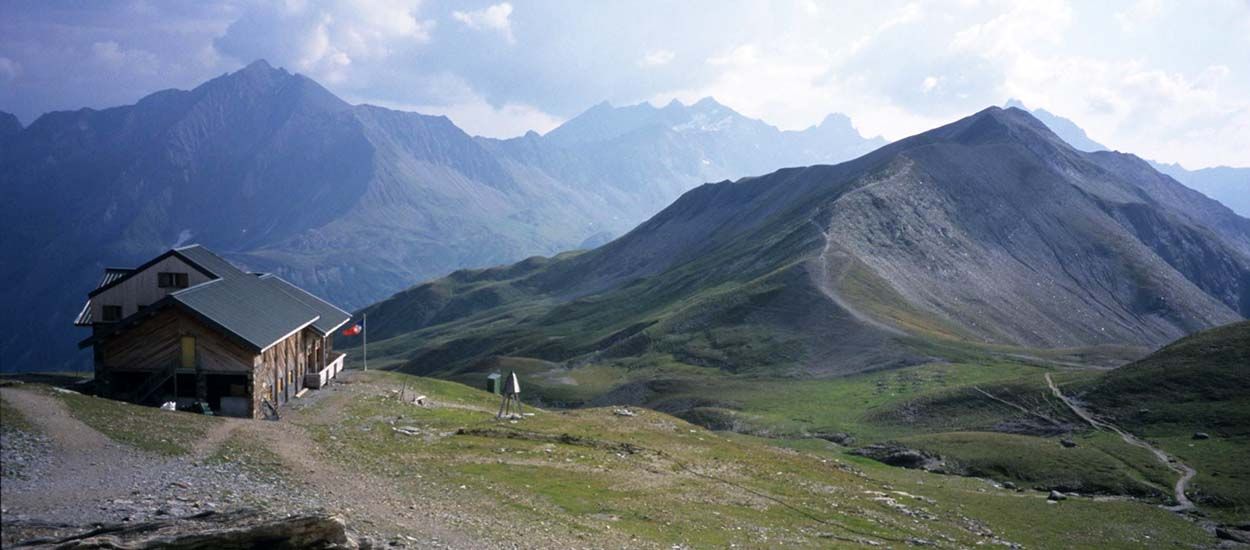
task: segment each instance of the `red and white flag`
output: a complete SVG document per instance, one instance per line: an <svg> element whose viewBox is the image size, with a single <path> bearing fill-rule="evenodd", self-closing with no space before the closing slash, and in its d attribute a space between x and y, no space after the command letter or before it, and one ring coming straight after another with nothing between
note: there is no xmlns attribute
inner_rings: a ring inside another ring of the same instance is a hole
<svg viewBox="0 0 1250 550"><path fill-rule="evenodd" d="M354 324L354 325L342 331L341 335L348 336L355 336L361 334L363 328L361 324Z"/></svg>

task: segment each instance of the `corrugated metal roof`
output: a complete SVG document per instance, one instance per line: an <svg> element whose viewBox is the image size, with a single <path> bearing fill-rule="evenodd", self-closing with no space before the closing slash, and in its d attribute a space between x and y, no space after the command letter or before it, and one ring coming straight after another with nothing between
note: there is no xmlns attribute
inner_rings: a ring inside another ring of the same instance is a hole
<svg viewBox="0 0 1250 550"><path fill-rule="evenodd" d="M78 326L90 326L92 322L91 300L88 299L73 323Z"/></svg>
<svg viewBox="0 0 1250 550"><path fill-rule="evenodd" d="M265 349L318 319L318 312L257 278L244 275L224 277L173 293L170 298L222 329L240 338L258 350Z"/></svg>
<svg viewBox="0 0 1250 550"><path fill-rule="evenodd" d="M190 245L174 249L174 252L190 262L221 278L229 278L249 275L229 262L200 245Z"/></svg>
<svg viewBox="0 0 1250 550"><path fill-rule="evenodd" d="M107 286L120 279L133 273L136 270L125 268L105 268L105 273L100 282L96 288L101 288Z"/></svg>
<svg viewBox="0 0 1250 550"><path fill-rule="evenodd" d="M324 335L332 332L347 323L351 318L351 314L335 306L299 287L273 274L260 275L261 280L283 292L317 312L320 318L313 325L316 330Z"/></svg>
<svg viewBox="0 0 1250 550"><path fill-rule="evenodd" d="M319 311L265 280L244 271L198 244L177 249L177 253L189 261L215 274L220 278L173 293L170 297L212 323L246 341L257 349L264 349L302 328L316 322L320 315Z"/></svg>
<svg viewBox="0 0 1250 550"><path fill-rule="evenodd" d="M134 273L135 269L125 268L111 268L105 268L104 274L96 288L98 290ZM93 321L93 316L91 306L91 299L89 298L84 305L75 319L74 324L78 326L90 326Z"/></svg>

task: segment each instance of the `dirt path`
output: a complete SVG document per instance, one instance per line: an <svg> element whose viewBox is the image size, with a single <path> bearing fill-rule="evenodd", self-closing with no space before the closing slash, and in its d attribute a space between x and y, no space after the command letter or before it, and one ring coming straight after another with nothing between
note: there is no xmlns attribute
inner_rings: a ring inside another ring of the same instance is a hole
<svg viewBox="0 0 1250 550"><path fill-rule="evenodd" d="M333 460L323 456L304 428L294 423L299 420L300 412L288 412L280 423L251 421L239 428L249 433L250 441L264 441L267 447L276 454L298 482L305 484L335 513L344 513L375 528L391 531L399 531L419 538L423 546L464 548L483 547L483 542L451 526L448 517L424 513L431 511L424 499L398 491L393 481L380 478L359 470L345 468Z"/></svg>
<svg viewBox="0 0 1250 550"><path fill-rule="evenodd" d="M73 521L78 513L65 507L64 503L106 499L131 493L135 476L146 469L158 467L160 461L146 456L135 456L131 450L115 442L73 417L60 401L52 397L22 390L2 388L0 395L50 441L52 450L44 459L33 465L30 474L37 482L25 479L3 481L3 499L5 508L29 511L56 521Z"/></svg>
<svg viewBox="0 0 1250 550"><path fill-rule="evenodd" d="M825 245L817 259L820 269L820 280L816 282L820 290L838 307L845 311L858 321L896 336L907 336L904 332L897 328L877 320L857 309L840 295L836 289L845 277L850 268L849 256L840 250L835 250L835 244L827 228L817 225L825 241ZM833 268L830 264L830 256L831 252L841 260L837 273L833 273ZM817 224L813 219L812 223Z"/></svg>
<svg viewBox="0 0 1250 550"><path fill-rule="evenodd" d="M72 416L61 402L54 398L36 393L10 388L0 388L0 395L18 410L26 420L35 425L40 432L46 434L55 445L66 451L93 452L106 452L121 448L116 443Z"/></svg>
<svg viewBox="0 0 1250 550"><path fill-rule="evenodd" d="M213 427L205 434L203 438L196 442L191 451L191 455L197 460L202 460L208 457L224 443L234 432L241 425L240 421L230 418L222 418L220 423Z"/></svg>
<svg viewBox="0 0 1250 550"><path fill-rule="evenodd" d="M973 386L973 389L990 399L1004 405L1020 411L1026 414L1043 420L1052 425L1062 429L1064 425L1056 420L1050 417L1032 410L1016 403L1011 402L1001 398L977 386Z"/></svg>
<svg viewBox="0 0 1250 550"><path fill-rule="evenodd" d="M1049 372L1044 377L1053 394L1063 402L1076 414L1086 422L1097 429L1104 429L1117 433L1125 442L1151 451L1157 459L1167 467L1181 475L1174 486L1174 497L1177 503L1168 509L1177 512L1195 509L1194 503L1185 495L1188 484L1197 473L1195 469L1179 461L1171 455L1113 424L1098 419L1073 400L1064 395L1053 381Z"/></svg>
<svg viewBox="0 0 1250 550"><path fill-rule="evenodd" d="M238 474L227 468L200 467L186 457L167 457L141 451L116 442L75 418L58 398L37 392L3 387L0 397L17 410L48 443L46 449L31 457L20 477L6 478L0 486L5 520L31 519L56 524L77 524L118 521L130 517L141 519L157 514L187 514L209 507L207 495L216 503L228 502L229 498L222 498L221 488L234 486Z"/></svg>
<svg viewBox="0 0 1250 550"><path fill-rule="evenodd" d="M49 449L22 479L5 479L2 488L5 516L67 524L119 520L123 515L144 516L163 508L172 516L195 511L189 504L200 501L224 502L222 493L227 490L293 501L282 505L282 509L322 507L331 512L345 514L356 530L390 539L396 532L422 547L476 548L489 546L451 526L457 516L432 507L418 495L400 493L393 482L347 468L324 456L305 428L292 422L300 419L302 411L287 411L282 422L224 418L207 432L184 457L159 456L118 443L74 417L58 398L25 389L0 388L0 396L48 439ZM285 473L280 479L243 483L245 473L240 465L206 465L206 459L235 434L244 435L246 441L261 442L281 459ZM342 395L312 413L318 417L307 421L315 423L328 413L330 422L346 395Z"/></svg>

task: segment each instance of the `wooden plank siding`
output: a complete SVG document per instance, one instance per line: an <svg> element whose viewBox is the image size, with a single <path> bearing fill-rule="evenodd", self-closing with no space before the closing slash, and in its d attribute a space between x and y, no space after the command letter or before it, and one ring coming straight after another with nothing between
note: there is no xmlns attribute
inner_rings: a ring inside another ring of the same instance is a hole
<svg viewBox="0 0 1250 550"><path fill-rule="evenodd" d="M116 373L157 373L180 364L181 339L185 336L195 336L196 370L178 369L179 373L244 375L249 378L250 406L249 415L254 418L264 418L266 400L277 409L304 386L305 374L321 369L332 345L330 338L324 339L310 327L299 331L259 353L250 350L186 313L170 308L159 312L115 336L107 338L96 344L96 377L101 395L112 397L124 395L133 388L116 387L112 382Z"/></svg>
<svg viewBox="0 0 1250 550"><path fill-rule="evenodd" d="M162 370L180 362L180 341L182 336L193 336L196 340L196 364L202 370L209 373L246 374L252 370L255 354L241 346L233 340L206 326L196 319L175 309L166 309L115 336L106 339L96 346L100 351L100 366L109 369L132 370Z"/></svg>
<svg viewBox="0 0 1250 550"><path fill-rule="evenodd" d="M165 272L188 273L189 287L211 280L197 269L189 265L177 256L170 256L142 271L134 274L127 279L91 298L92 319L100 323L103 319L103 306L108 305L121 306L123 319L137 312L139 308L156 302L170 293L182 289L176 288L158 288L158 273Z"/></svg>

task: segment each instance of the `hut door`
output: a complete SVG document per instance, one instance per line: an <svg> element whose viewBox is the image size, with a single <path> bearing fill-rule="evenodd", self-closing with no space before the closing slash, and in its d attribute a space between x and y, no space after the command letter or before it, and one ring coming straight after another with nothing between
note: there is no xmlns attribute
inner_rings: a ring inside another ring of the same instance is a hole
<svg viewBox="0 0 1250 550"><path fill-rule="evenodd" d="M181 336L181 357L180 366L184 369L194 369L196 357L196 341L194 336Z"/></svg>

